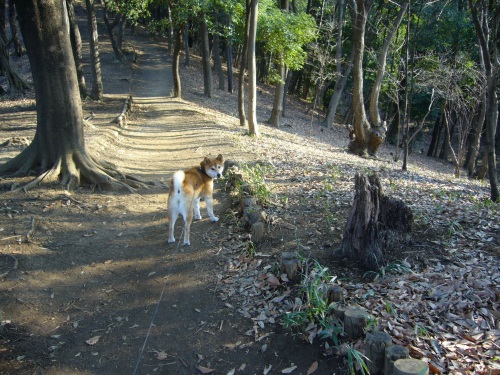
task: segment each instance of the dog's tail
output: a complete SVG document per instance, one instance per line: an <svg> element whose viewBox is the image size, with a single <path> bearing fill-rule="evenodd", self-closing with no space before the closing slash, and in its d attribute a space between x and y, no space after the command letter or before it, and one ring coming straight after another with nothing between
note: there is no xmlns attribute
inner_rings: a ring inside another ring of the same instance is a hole
<svg viewBox="0 0 500 375"><path fill-rule="evenodd" d="M182 189L182 185L185 177L185 173L182 171L178 171L174 173L172 181L173 187L172 191L169 193L174 194L180 194Z"/></svg>

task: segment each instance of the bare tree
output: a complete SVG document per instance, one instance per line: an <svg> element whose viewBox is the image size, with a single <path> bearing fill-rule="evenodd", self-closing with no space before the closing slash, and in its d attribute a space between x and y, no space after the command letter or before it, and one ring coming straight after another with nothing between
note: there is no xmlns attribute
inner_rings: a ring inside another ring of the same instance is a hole
<svg viewBox="0 0 500 375"><path fill-rule="evenodd" d="M498 48L500 41L500 4L496 1L474 0L469 0L469 5L471 10L473 22L477 33L481 48L486 80L486 86L485 90L487 99L485 122L486 137L487 143L488 171L490 183L491 197L492 201L497 201L500 197L498 185L496 166L495 141L495 137L498 118L498 112L497 83L500 66Z"/></svg>
<svg viewBox="0 0 500 375"><path fill-rule="evenodd" d="M94 5L96 0L86 0L87 17L90 39L89 43L90 47L91 68L92 72L93 79L91 92L90 97L94 100L101 100L103 96L103 90L102 75L100 63L100 58L98 37L97 24Z"/></svg>

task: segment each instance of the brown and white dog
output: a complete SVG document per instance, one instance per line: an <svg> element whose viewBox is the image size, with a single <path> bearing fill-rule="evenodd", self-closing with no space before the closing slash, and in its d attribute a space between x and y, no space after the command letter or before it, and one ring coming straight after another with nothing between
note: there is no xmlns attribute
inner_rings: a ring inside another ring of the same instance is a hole
<svg viewBox="0 0 500 375"><path fill-rule="evenodd" d="M193 210L195 220L201 220L200 205L200 199L204 198L209 217L212 222L216 222L220 219L213 214L213 179L220 178L224 168L224 163L223 156L219 154L216 158L211 159L207 157L200 163L200 167L194 167L188 170L175 172L171 181L168 202L169 235L168 242L171 243L175 242L174 233L174 228L176 220L179 215L183 217L185 225L184 230L184 245L190 245L190 228L193 218Z"/></svg>

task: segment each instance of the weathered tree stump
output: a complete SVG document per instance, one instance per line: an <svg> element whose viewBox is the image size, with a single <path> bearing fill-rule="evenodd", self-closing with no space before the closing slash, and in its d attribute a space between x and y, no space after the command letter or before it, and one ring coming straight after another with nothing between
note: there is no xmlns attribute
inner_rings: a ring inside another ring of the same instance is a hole
<svg viewBox="0 0 500 375"><path fill-rule="evenodd" d="M352 208L346 226L341 247L334 252L335 257L348 257L355 261L359 261L366 270L377 270L385 264L384 251L388 246L395 246L395 239L407 242L407 235L411 230L413 219L413 215L410 209L401 201L395 198L387 197L382 194L382 187L376 175L367 176L356 173L355 180L355 196Z"/></svg>
<svg viewBox="0 0 500 375"><path fill-rule="evenodd" d="M344 301L344 290L342 287L338 286L330 286L328 289L327 294L329 303L337 302L338 303L343 303Z"/></svg>
<svg viewBox="0 0 500 375"><path fill-rule="evenodd" d="M368 359L367 364L369 371L370 375L375 375L379 374L384 375L384 366L385 354L386 348L392 346L392 339L390 335L384 332L376 332L372 334L367 332L365 343L365 354Z"/></svg>
<svg viewBox="0 0 500 375"><path fill-rule="evenodd" d="M391 345L393 346L386 347L385 351L384 370L383 374L389 375L393 374L395 361L401 359L405 359L409 357L409 349L400 345Z"/></svg>
<svg viewBox="0 0 500 375"><path fill-rule="evenodd" d="M343 321L345 320L345 311L350 307L343 303L338 303L334 305L332 309L333 314L340 320Z"/></svg>
<svg viewBox="0 0 500 375"><path fill-rule="evenodd" d="M294 252L283 252L281 260L281 272L286 274L289 280L292 281L299 279L302 268L302 261L298 258L298 254Z"/></svg>
<svg viewBox="0 0 500 375"><path fill-rule="evenodd" d="M360 308L352 308L352 307L345 310L344 315L344 330L348 337L352 339L358 339L364 335L364 330L366 327L368 322L371 317L369 313L365 310Z"/></svg>
<svg viewBox="0 0 500 375"><path fill-rule="evenodd" d="M264 223L260 222L257 222L251 225L251 241L255 243L258 243L262 241L264 237L265 233L265 227Z"/></svg>
<svg viewBox="0 0 500 375"><path fill-rule="evenodd" d="M429 370L427 362L415 359L409 358L407 359L400 359L395 362L394 365L393 375L425 375L429 374Z"/></svg>

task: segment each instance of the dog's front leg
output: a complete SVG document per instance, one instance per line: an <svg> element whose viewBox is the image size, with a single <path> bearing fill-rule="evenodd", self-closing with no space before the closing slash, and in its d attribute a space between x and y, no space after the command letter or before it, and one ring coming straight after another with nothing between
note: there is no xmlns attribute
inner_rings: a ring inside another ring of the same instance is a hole
<svg viewBox="0 0 500 375"><path fill-rule="evenodd" d="M211 221L214 222L216 222L220 219L214 215L213 210L213 201L212 197L205 197L205 199L207 211Z"/></svg>
<svg viewBox="0 0 500 375"><path fill-rule="evenodd" d="M202 216L201 217L200 206L200 199L202 198L198 198L193 201L194 208L194 219L197 220L201 220Z"/></svg>

